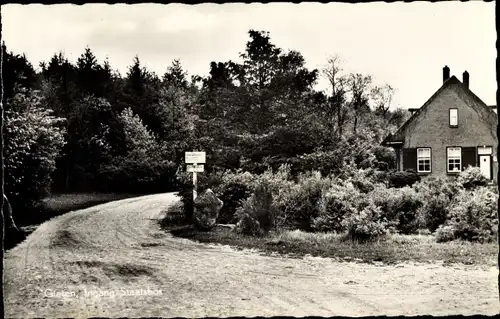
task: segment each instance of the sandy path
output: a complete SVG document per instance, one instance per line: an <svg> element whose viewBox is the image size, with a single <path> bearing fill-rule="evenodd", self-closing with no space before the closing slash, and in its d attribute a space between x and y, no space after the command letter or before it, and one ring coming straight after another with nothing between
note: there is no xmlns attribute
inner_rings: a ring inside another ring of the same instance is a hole
<svg viewBox="0 0 500 319"><path fill-rule="evenodd" d="M174 238L160 230L156 222L165 208L177 200L174 194L162 194L118 201L63 215L43 224L20 245L7 253L5 263L5 308L7 317L78 317L101 316L114 317L179 316L190 317L211 316L218 317L233 316L284 315L297 316L316 315L320 316L407 315L495 314L499 312L496 267L462 266L447 267L436 265L408 264L385 266L337 262L331 259L315 258L293 259L265 256L249 251L235 251L227 247L202 245L186 240ZM139 289L150 291L141 295Z"/></svg>

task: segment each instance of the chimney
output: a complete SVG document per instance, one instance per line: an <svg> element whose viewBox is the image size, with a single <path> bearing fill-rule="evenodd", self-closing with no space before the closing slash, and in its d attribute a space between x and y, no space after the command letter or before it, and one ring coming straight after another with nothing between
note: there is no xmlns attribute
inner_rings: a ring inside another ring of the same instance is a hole
<svg viewBox="0 0 500 319"><path fill-rule="evenodd" d="M463 74L463 81L462 81L465 87L468 88L469 88L469 74L466 70Z"/></svg>
<svg viewBox="0 0 500 319"><path fill-rule="evenodd" d="M449 79L450 77L450 68L447 66L446 65L443 69L443 83Z"/></svg>

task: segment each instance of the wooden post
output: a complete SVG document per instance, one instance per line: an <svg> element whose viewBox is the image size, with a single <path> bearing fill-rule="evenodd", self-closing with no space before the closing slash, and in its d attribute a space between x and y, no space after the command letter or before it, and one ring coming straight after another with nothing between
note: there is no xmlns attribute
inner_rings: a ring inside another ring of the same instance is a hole
<svg viewBox="0 0 500 319"><path fill-rule="evenodd" d="M196 198L197 196L197 172L193 172L193 203Z"/></svg>

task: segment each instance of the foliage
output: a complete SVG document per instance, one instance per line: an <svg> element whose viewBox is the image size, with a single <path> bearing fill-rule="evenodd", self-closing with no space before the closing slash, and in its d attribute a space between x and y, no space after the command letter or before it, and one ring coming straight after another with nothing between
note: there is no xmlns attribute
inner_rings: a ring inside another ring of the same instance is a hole
<svg viewBox="0 0 500 319"><path fill-rule="evenodd" d="M416 191L420 194L421 198L425 199L424 204L419 209L419 214L421 214L426 227L433 232L448 219L449 206L454 197L459 191L461 188L459 184L454 180L438 176L431 176L415 184L414 187Z"/></svg>
<svg viewBox="0 0 500 319"><path fill-rule="evenodd" d="M464 190L459 192L449 209L449 218L446 222L446 226L452 227L455 238L473 241L479 241L481 242L494 240L496 236L496 229L498 229L498 218L497 213L498 195L486 187L482 187L472 190Z"/></svg>
<svg viewBox="0 0 500 319"><path fill-rule="evenodd" d="M282 183L280 187L275 189L276 199L276 204L279 210L277 218L277 223L280 227L298 229L310 231L312 227L313 220L318 216L319 212L318 203L323 193L331 184L331 180L327 178L323 178L319 172L310 172L298 175L296 183L290 181Z"/></svg>
<svg viewBox="0 0 500 319"><path fill-rule="evenodd" d="M312 224L313 229L325 232L342 232L346 230L345 225L343 222L347 216L353 216L355 213L358 207L359 200L362 196L358 189L351 183L344 183L346 184L333 185L323 193L318 203L318 207L319 213L317 217L313 219Z"/></svg>
<svg viewBox="0 0 500 319"><path fill-rule="evenodd" d="M452 226L444 225L440 225L437 229L435 233L436 239L436 241L440 243L445 242L451 241L455 239L456 239L455 230Z"/></svg>
<svg viewBox="0 0 500 319"><path fill-rule="evenodd" d="M389 185L392 187L401 188L399 187L411 186L420 181L421 179L419 175L413 170L407 170L405 171L400 171L392 172L389 176Z"/></svg>
<svg viewBox="0 0 500 319"><path fill-rule="evenodd" d="M482 174L479 167L475 167L469 166L463 171L459 174L456 181L466 189L474 189L478 187L487 185L488 181L486 177Z"/></svg>
<svg viewBox="0 0 500 319"><path fill-rule="evenodd" d="M396 231L405 234L410 234L415 233L420 229L426 226L419 208L423 206L424 201L414 188L407 186L400 188L389 188L379 185L374 191L369 194L370 198L381 208L390 225L394 227Z"/></svg>
<svg viewBox="0 0 500 319"><path fill-rule="evenodd" d="M373 166L378 169L384 171L386 171L390 169L394 169L396 166L396 156L395 151L393 148L381 146L377 146L373 148L373 153L375 157L374 165Z"/></svg>
<svg viewBox="0 0 500 319"><path fill-rule="evenodd" d="M118 120L123 130L124 143L125 147L125 155L119 156L115 156L110 163L101 167L99 177L100 185L106 185L106 191L117 191L133 193L151 193L171 190L173 185L175 185L175 178L176 166L174 162L168 160L161 144L159 144L156 138L143 124L141 119L133 113L131 109L127 108L118 116Z"/></svg>
<svg viewBox="0 0 500 319"><path fill-rule="evenodd" d="M373 203L370 203L360 210L358 210L351 214L347 215L345 219L341 223L343 227L347 230L347 235L349 239L360 241L372 240L387 234L387 221L383 216L382 209Z"/></svg>
<svg viewBox="0 0 500 319"><path fill-rule="evenodd" d="M55 169L56 160L64 144L64 129L60 127L64 120L53 116L51 110L42 108L39 95L35 92L30 93L19 93L7 102L9 110L5 114L5 166L6 170L5 179L5 187L7 195L11 201L15 211L21 206L25 207L50 193L51 175Z"/></svg>
<svg viewBox="0 0 500 319"><path fill-rule="evenodd" d="M242 206L238 208L236 214L239 221L238 221L236 229L240 232L253 235L261 233L266 233L275 226L275 217L276 209L273 203L273 195L270 190L268 184L263 183L258 185L253 194L248 199L244 201Z"/></svg>
<svg viewBox="0 0 500 319"><path fill-rule="evenodd" d="M235 214L237 209L241 204L245 200L251 196L251 193L248 186L244 184L236 183L231 183L224 186L221 191L221 195L220 199L224 202L224 204L219 214L218 222L224 224L229 223L233 223L235 219Z"/></svg>
<svg viewBox="0 0 500 319"><path fill-rule="evenodd" d="M316 218L326 218L326 213L320 213L323 198L332 184L347 179L359 193L370 194L379 183L386 183L386 173L394 167L394 150L378 145L382 138L403 120L405 115L401 110L390 111L393 89L389 86L374 88L369 74L343 74L338 59L331 60L328 70L324 71L331 86L329 92L315 91L313 86L318 79L318 70L308 69L302 53L292 50L286 51L274 44L268 32L251 30L240 61L212 62L207 77L189 76L179 60L174 60L160 77L148 70L137 55L124 76L113 70L108 60L100 62L88 46L74 64L61 53L54 54L48 62L41 63L41 71L37 74L24 56L7 55L4 74L8 90L41 88L41 107L54 110L54 116L66 118L65 146L55 161L55 169L52 176L59 191L95 191L158 192L178 188L187 211L191 210L192 185L190 174L174 170L185 169L182 160L185 151L202 150L208 154L205 172L198 175L199 192L210 186L225 203L220 221L230 221L241 201L248 200L264 183L281 209L275 220L279 227L297 227L310 230Z"/></svg>

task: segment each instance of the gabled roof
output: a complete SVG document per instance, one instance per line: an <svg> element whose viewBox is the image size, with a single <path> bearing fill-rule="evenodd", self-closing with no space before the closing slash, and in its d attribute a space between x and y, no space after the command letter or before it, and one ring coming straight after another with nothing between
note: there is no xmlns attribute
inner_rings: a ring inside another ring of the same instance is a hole
<svg viewBox="0 0 500 319"><path fill-rule="evenodd" d="M404 134L406 127L418 117L434 100L443 90L452 84L459 84L464 90L467 93L480 105L481 105L490 112L495 119L497 119L497 114L493 110L492 106L489 106L486 104L460 81L455 76L451 76L448 80L446 80L440 88L425 102L423 106L416 110L412 115L394 134L390 134L382 141L382 145L400 143L404 141Z"/></svg>

